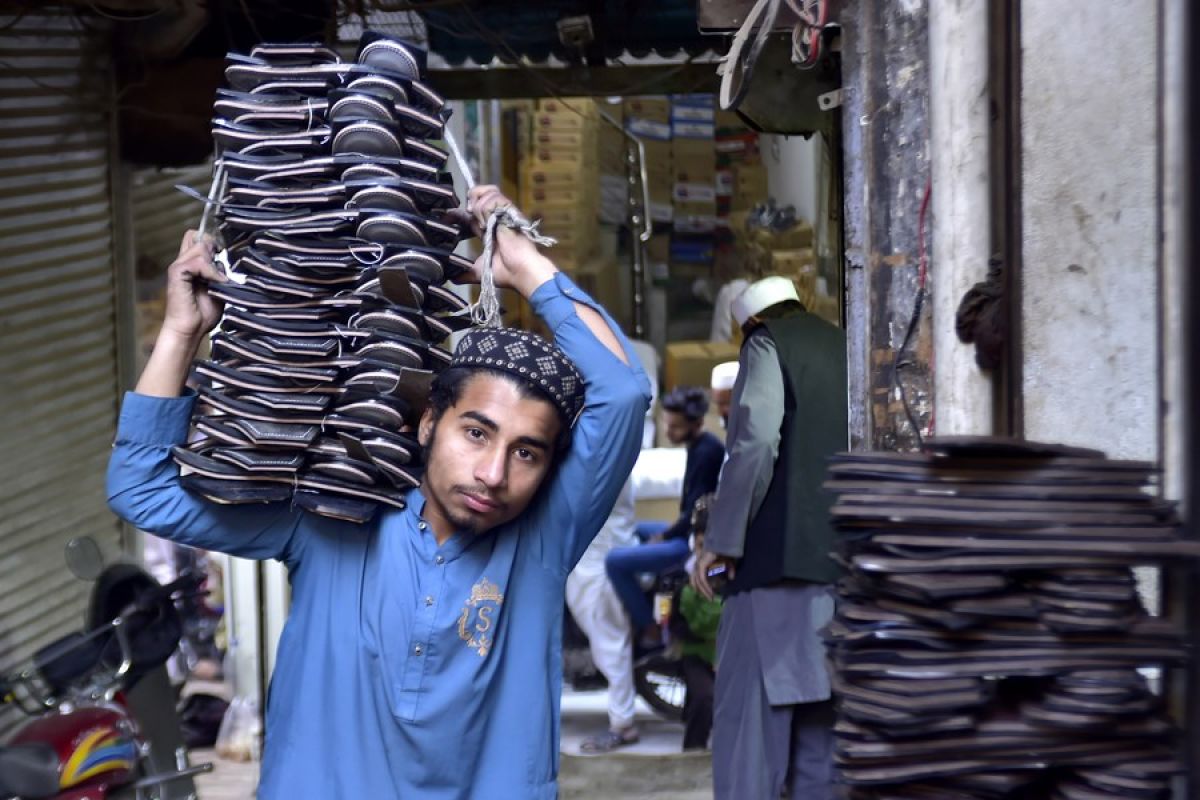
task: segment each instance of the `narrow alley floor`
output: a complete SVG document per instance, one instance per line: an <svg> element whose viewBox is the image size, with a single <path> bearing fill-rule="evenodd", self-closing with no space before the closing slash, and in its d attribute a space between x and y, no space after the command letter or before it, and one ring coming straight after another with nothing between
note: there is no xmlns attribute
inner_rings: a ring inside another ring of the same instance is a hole
<svg viewBox="0 0 1200 800"><path fill-rule="evenodd" d="M568 800L705 800L711 797L711 762L707 753L681 753L683 727L680 723L664 720L639 701L638 717L641 741L616 753L591 756L580 754L580 745L585 738L603 731L607 724L605 691L565 692L562 703L560 798ZM211 749L193 752L192 763L211 761L216 765L213 773L202 776L197 780L199 800L245 800L253 797L258 775L258 764L233 762L217 758Z"/></svg>

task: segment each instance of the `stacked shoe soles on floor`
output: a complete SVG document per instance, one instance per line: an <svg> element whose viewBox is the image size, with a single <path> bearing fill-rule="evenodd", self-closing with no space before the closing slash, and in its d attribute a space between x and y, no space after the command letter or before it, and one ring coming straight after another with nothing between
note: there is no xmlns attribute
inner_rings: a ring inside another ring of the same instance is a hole
<svg viewBox="0 0 1200 800"><path fill-rule="evenodd" d="M444 285L471 266L452 252L464 233L445 213L459 205L441 148L429 143L442 138L447 113L444 100L424 83L425 53L404 43L368 31L351 63L321 46L263 44L246 56L230 55L213 111L218 175L223 174L219 219L230 281L209 287L225 304L225 315L211 339L211 358L196 362L192 376L199 393L192 442L173 451L186 487L218 503L292 502L310 512L360 522L371 519L381 505L403 507L405 492L421 481L420 449L414 434L434 376L451 361L443 343L452 332L469 326L466 302Z"/></svg>
<svg viewBox="0 0 1200 800"><path fill-rule="evenodd" d="M849 797L899 800L973 798L1096 800L1166 797L1171 777L1181 770L1173 740L1177 733L1143 676L1143 668L1177 664L1188 655L1181 633L1171 621L1147 615L1139 597L1132 566L1196 559L1200 543L1180 539L1175 508L1146 491L1158 476L1148 463L1109 460L1093 451L989 439L963 438L934 441L921 453L850 453L834 458L826 487L838 495L832 512L839 532L839 558L849 573L839 584L839 608L826 632L838 701L835 758Z"/></svg>

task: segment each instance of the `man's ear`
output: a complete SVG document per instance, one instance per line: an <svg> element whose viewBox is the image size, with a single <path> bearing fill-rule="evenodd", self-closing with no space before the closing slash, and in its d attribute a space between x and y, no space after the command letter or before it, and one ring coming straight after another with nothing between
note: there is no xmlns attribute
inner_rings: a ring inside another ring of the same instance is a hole
<svg viewBox="0 0 1200 800"><path fill-rule="evenodd" d="M427 447L432 436L435 423L432 409L427 407L424 411L420 420L418 428L418 442L423 447Z"/></svg>

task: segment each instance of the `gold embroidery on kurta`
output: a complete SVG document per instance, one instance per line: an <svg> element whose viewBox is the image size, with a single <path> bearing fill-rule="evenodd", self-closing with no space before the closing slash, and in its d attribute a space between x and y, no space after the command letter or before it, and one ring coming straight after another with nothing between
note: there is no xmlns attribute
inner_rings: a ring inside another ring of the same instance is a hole
<svg viewBox="0 0 1200 800"><path fill-rule="evenodd" d="M497 585L484 577L472 587L470 596L462 609L458 622L458 631L461 639L482 657L487 655L493 643L493 628L496 623L503 597Z"/></svg>

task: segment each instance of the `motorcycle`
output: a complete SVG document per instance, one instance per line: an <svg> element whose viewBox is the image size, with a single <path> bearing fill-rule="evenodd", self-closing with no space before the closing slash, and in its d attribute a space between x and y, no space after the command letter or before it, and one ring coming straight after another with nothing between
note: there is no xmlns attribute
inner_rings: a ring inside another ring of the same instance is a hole
<svg viewBox="0 0 1200 800"><path fill-rule="evenodd" d="M681 720L686 697L686 687L679 659L671 648L667 647L635 658L633 678L635 691L649 707L666 719ZM607 684L592 661L587 638L567 608L564 618L563 650L564 678L576 690L604 688ZM643 589L654 604L657 620L664 631L664 639L669 638L668 623L669 598L687 581L686 573L676 570L660 574L647 574L641 577Z"/></svg>
<svg viewBox="0 0 1200 800"><path fill-rule="evenodd" d="M176 603L200 595L203 578L190 572L163 586L134 564L117 564L101 569L98 546L89 540L74 540L68 547L68 563L79 577L95 577L85 628L71 633L40 649L23 668L0 678L0 702L14 706L31 718L0 749L0 797L21 800L182 800L195 798L194 776L212 770L212 764L190 765L180 732L174 693L164 665L178 646L183 626Z"/></svg>

